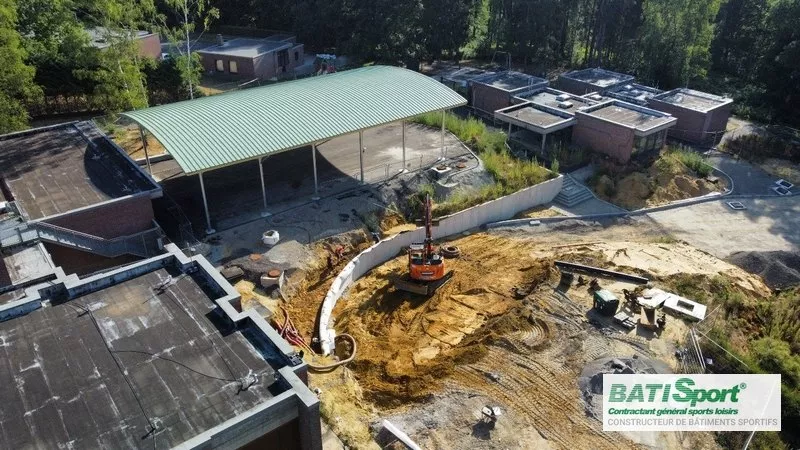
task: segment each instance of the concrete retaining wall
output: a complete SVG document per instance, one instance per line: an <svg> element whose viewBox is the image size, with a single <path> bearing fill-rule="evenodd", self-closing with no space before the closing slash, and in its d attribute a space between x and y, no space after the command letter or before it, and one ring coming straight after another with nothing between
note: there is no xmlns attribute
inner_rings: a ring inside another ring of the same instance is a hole
<svg viewBox="0 0 800 450"><path fill-rule="evenodd" d="M438 227L434 227L433 234L435 239L447 237L485 224L510 218L518 213L539 205L551 202L561 190L564 178L562 174L556 178L491 201L467 209L441 219ZM424 228L419 228L415 230L399 234L380 241L362 252L350 261L334 280L326 295L321 309L318 333L323 353L328 354L332 351L335 331L329 328L329 324L332 312L338 300L353 283L370 270L394 257L412 242L421 242L424 238Z"/></svg>

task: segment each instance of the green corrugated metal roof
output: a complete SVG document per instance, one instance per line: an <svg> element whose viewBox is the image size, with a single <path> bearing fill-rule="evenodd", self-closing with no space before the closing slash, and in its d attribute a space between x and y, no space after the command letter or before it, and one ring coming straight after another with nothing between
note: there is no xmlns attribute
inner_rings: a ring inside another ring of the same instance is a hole
<svg viewBox="0 0 800 450"><path fill-rule="evenodd" d="M155 136L186 173L196 173L298 147L352 132L412 117L427 112L453 108L467 103L465 99L447 87L431 78L409 70L386 66L372 66L293 81L127 112L123 114L137 122Z"/></svg>

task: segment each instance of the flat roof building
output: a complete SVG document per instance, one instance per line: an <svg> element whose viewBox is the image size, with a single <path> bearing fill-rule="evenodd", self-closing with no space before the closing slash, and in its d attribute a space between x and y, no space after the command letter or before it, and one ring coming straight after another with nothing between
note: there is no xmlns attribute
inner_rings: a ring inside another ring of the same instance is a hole
<svg viewBox="0 0 800 450"><path fill-rule="evenodd" d="M727 124L733 105L732 99L685 88L678 88L652 97L649 101L649 106L660 111L664 111L676 117L678 121L674 129L670 130L670 136L690 142L711 145L719 141L726 130Z"/></svg>
<svg viewBox="0 0 800 450"><path fill-rule="evenodd" d="M510 106L513 98L548 86L548 80L514 71L505 71L503 72L485 74L470 81L471 87L470 98L472 107L480 111L491 114L500 109Z"/></svg>
<svg viewBox="0 0 800 450"><path fill-rule="evenodd" d="M568 93L549 87L518 96L515 98L524 102L526 101L552 108L556 108L560 111L573 115L579 109L594 105L598 102L587 98Z"/></svg>
<svg viewBox="0 0 800 450"><path fill-rule="evenodd" d="M603 93L618 86L634 82L634 76L615 72L599 68L588 68L586 69L573 71L565 73L559 76L558 81L558 88L567 92L578 95L583 95L589 93L596 92Z"/></svg>
<svg viewBox="0 0 800 450"><path fill-rule="evenodd" d="M300 357L255 310L239 311L240 296L202 256L187 258L176 246L168 245L168 253L84 279L71 276L27 288L24 295L0 306L0 335L3 339L4 357L0 359L0 396L4 404L0 427L14 432L0 433L0 448L13 448L238 448L248 444L265 449L320 449L321 445L318 398L304 384L307 368Z"/></svg>
<svg viewBox="0 0 800 450"><path fill-rule="evenodd" d="M161 47L159 34L142 30L135 30L131 32L133 39L136 43L140 55L158 60L161 60ZM86 30L90 39L90 45L101 50L110 47L109 38L117 37L123 32L110 30L104 27L94 27Z"/></svg>
<svg viewBox="0 0 800 450"><path fill-rule="evenodd" d="M77 122L41 128L0 136L0 191L8 204L0 218L0 249L5 250L43 241L56 264L76 273L96 270L97 266L88 263L87 256L94 255L111 259L128 255L144 257L158 253L160 233L154 222L152 199L162 196L161 187L121 149L100 132L91 122Z"/></svg>
<svg viewBox="0 0 800 450"><path fill-rule="evenodd" d="M648 106L651 99L656 96L664 92L664 91L651 87L634 83L631 83L619 86L605 93L610 97L630 103L636 104L640 106Z"/></svg>
<svg viewBox="0 0 800 450"><path fill-rule="evenodd" d="M495 73L493 72L476 68L468 67L464 67L443 72L434 76L437 80L448 86L452 89L466 96L470 81L485 75Z"/></svg>
<svg viewBox="0 0 800 450"><path fill-rule="evenodd" d="M512 125L534 133L540 135L541 147L541 151L545 150L546 143L548 134L570 127L576 123L574 115L562 110L544 105L531 102L524 102L524 103L513 105L496 111L493 117L508 124L509 136L512 134Z"/></svg>
<svg viewBox="0 0 800 450"><path fill-rule="evenodd" d="M667 130L676 124L677 119L666 113L616 100L612 100L576 111L577 123L573 130L573 138L576 144L589 148L595 151L609 155L622 163L627 163L633 154L655 151L663 147Z"/></svg>
<svg viewBox="0 0 800 450"><path fill-rule="evenodd" d="M198 50L204 70L209 73L223 74L232 78L245 79L278 79L295 76L295 69L305 65L304 45L295 42L295 36L288 34L275 34L264 38L230 37L218 35L216 44Z"/></svg>

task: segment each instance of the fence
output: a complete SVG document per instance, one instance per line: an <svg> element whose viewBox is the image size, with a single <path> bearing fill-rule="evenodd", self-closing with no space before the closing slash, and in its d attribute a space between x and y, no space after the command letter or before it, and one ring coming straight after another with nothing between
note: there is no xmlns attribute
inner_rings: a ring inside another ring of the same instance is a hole
<svg viewBox="0 0 800 450"><path fill-rule="evenodd" d="M562 188L563 176L558 177L500 198L467 209L441 219L438 227L434 228L433 237L437 239L460 233L487 223L511 217L520 212L552 201ZM362 252L349 262L334 280L327 293L321 309L318 332L323 352L328 355L332 350L335 333L328 326L332 312L339 298L355 281L376 266L385 262L397 255L402 249L414 242L421 242L424 237L424 229L418 227L416 230L396 235L375 244Z"/></svg>

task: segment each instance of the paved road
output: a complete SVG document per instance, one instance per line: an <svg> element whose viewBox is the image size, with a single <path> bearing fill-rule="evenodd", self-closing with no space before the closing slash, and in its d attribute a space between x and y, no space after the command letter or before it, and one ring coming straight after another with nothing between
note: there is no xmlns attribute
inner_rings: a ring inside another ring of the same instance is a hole
<svg viewBox="0 0 800 450"><path fill-rule="evenodd" d="M740 200L748 209L742 211L736 211L728 207L725 200L708 202L690 206L652 213L647 216L671 235L720 258L724 258L737 251L800 250L800 196L790 197L777 197Z"/></svg>
<svg viewBox="0 0 800 450"><path fill-rule="evenodd" d="M778 195L771 190L777 178L769 174L759 167L746 161L721 153L712 153L708 158L708 162L712 165L728 174L734 182L734 194Z"/></svg>

